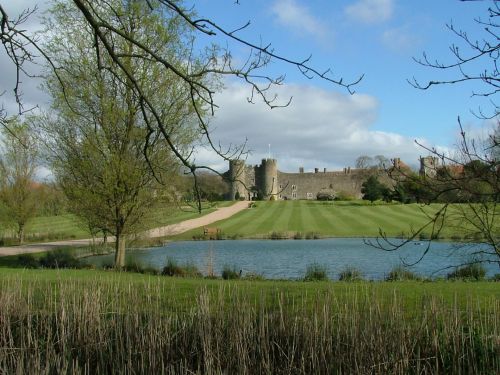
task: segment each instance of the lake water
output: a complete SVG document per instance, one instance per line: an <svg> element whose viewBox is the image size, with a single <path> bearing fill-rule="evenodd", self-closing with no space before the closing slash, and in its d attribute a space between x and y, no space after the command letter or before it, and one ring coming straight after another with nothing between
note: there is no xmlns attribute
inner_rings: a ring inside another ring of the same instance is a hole
<svg viewBox="0 0 500 375"><path fill-rule="evenodd" d="M412 263L421 257L426 248L427 242L412 242L397 251L389 252L377 249L364 243L363 239L343 238L308 240L238 240L216 241L188 241L168 243L161 247L127 250L128 257L136 260L141 264L161 269L170 257L180 264L192 263L205 274L208 264L212 264L216 274L220 275L223 267L227 265L242 271L243 275L250 273L257 273L267 278L278 279L295 279L302 278L308 265L316 263L326 267L330 279L337 279L340 272L348 266L353 266L360 270L366 279L381 280L389 273L392 268L405 262ZM430 250L421 261L408 269L424 276L443 276L452 270L439 270L447 266L455 266L471 260L472 247L446 242L432 242ZM86 258L87 262L97 265L112 264L114 255L105 255ZM500 272L498 265L485 263L488 277Z"/></svg>

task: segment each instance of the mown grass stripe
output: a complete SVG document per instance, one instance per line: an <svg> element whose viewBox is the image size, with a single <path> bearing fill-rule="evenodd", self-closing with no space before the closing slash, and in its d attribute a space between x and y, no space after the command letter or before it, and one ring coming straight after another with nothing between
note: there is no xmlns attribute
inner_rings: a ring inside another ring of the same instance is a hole
<svg viewBox="0 0 500 375"><path fill-rule="evenodd" d="M291 201L290 203L292 207L292 213L290 218L288 222L288 230L293 231L304 231L304 227L302 219L302 204L303 202L297 200L295 201Z"/></svg>

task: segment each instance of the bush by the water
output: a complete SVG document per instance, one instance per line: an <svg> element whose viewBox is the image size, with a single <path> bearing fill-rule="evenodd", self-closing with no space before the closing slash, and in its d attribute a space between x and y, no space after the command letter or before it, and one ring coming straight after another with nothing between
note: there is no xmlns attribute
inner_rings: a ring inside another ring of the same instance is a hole
<svg viewBox="0 0 500 375"><path fill-rule="evenodd" d="M363 280L363 277L361 271L354 267L345 267L341 272L339 276L339 281L346 281L350 282L355 281L359 281Z"/></svg>
<svg viewBox="0 0 500 375"><path fill-rule="evenodd" d="M57 249L48 252L41 257L37 257L32 254L22 254L18 255L16 261L13 265L14 267L31 268L31 269L38 268L50 268L54 269L59 268L71 268L75 269L82 268L88 268L89 265L82 263L73 253L70 249L66 249Z"/></svg>
<svg viewBox="0 0 500 375"><path fill-rule="evenodd" d="M121 269L121 271L138 273L145 274L156 275L159 273L157 269L153 267L149 266L146 266L139 261L135 259L127 259L126 262L125 266Z"/></svg>
<svg viewBox="0 0 500 375"><path fill-rule="evenodd" d="M405 266L395 266L389 273L384 280L389 281L394 281L415 280L421 280L420 276L404 267Z"/></svg>
<svg viewBox="0 0 500 375"><path fill-rule="evenodd" d="M41 267L46 268L81 268L85 265L78 259L69 251L64 249L57 249L52 251L47 252L39 261Z"/></svg>
<svg viewBox="0 0 500 375"><path fill-rule="evenodd" d="M222 277L224 280L235 279L239 279L241 276L241 269L239 272L235 266L232 266L224 265L222 272Z"/></svg>
<svg viewBox="0 0 500 375"><path fill-rule="evenodd" d="M32 269L41 267L39 262L38 259L36 259L34 255L30 254L26 253L28 254L22 254L18 255L17 259L17 263L19 267L26 268L30 268Z"/></svg>
<svg viewBox="0 0 500 375"><path fill-rule="evenodd" d="M328 280L327 271L326 267L316 263L307 266L306 272L304 277L303 280L306 281L324 281Z"/></svg>
<svg viewBox="0 0 500 375"><path fill-rule="evenodd" d="M268 236L268 239L275 240L288 239L289 237L287 233L283 232L272 231Z"/></svg>
<svg viewBox="0 0 500 375"><path fill-rule="evenodd" d="M161 273L161 274L165 276L188 277L202 277L201 273L195 265L188 263L182 266L177 263L173 258L169 258Z"/></svg>
<svg viewBox="0 0 500 375"><path fill-rule="evenodd" d="M305 236L305 239L309 240L312 239L320 239L320 237L319 233L315 232L307 232Z"/></svg>
<svg viewBox="0 0 500 375"><path fill-rule="evenodd" d="M472 263L456 269L448 274L447 277L449 279L458 279L475 280L479 281L480 280L484 280L486 273L486 271L482 265L478 263Z"/></svg>
<svg viewBox="0 0 500 375"><path fill-rule="evenodd" d="M246 273L244 277L245 280L256 281L261 281L265 280L265 277L262 275L258 273L252 272L248 272L250 273Z"/></svg>

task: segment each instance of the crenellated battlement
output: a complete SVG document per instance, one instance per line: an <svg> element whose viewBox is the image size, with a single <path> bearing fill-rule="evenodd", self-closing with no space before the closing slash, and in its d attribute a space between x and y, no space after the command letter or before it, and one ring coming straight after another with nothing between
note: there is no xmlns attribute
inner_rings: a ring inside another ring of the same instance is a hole
<svg viewBox="0 0 500 375"><path fill-rule="evenodd" d="M297 173L282 172L278 170L278 164L277 159L262 159L261 165L247 165L241 160L230 160L227 175L231 186L229 199L233 200L243 197L247 199L282 200L307 199L316 199L318 192L327 190L349 195L356 198L361 197L361 185L369 175L375 173L379 175L381 179L389 179L384 171L371 169L355 169L347 166L340 171L329 171L325 168L316 168L310 172L305 172L302 166ZM395 163L401 163L399 158L394 158Z"/></svg>

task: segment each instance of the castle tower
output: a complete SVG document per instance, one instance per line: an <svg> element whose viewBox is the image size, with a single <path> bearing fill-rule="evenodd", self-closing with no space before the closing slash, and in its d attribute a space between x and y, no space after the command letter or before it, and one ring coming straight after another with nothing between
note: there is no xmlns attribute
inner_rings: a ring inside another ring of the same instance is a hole
<svg viewBox="0 0 500 375"><path fill-rule="evenodd" d="M247 197L247 191L245 187L246 181L245 164L244 160L235 159L229 161L229 171L230 195L230 200L238 199L238 197Z"/></svg>
<svg viewBox="0 0 500 375"><path fill-rule="evenodd" d="M428 156L426 157L420 157L420 170L419 172L421 176L430 177L435 177L436 175L438 166L439 158L434 156Z"/></svg>
<svg viewBox="0 0 500 375"><path fill-rule="evenodd" d="M260 179L258 187L262 191L263 199L268 200L273 199L277 199L278 191L278 176L277 159L262 159L262 163L260 167Z"/></svg>

